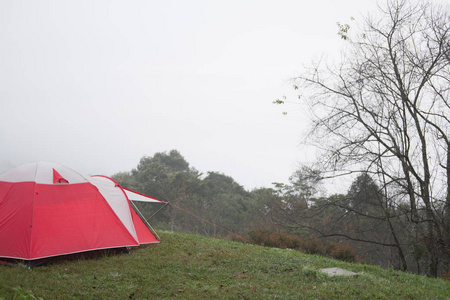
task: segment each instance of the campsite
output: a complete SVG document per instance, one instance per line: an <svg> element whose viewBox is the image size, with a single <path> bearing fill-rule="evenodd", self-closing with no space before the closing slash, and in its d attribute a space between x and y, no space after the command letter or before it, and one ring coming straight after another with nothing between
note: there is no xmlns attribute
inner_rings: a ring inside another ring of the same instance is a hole
<svg viewBox="0 0 450 300"><path fill-rule="evenodd" d="M410 299L442 299L450 297L450 281L445 279L433 279L360 263L353 263L332 259L304 249L288 249L290 246L269 245L267 239L259 243L267 246L255 245L264 235L254 235L246 238L228 231L220 238L166 231L156 232L143 216L138 216L139 209L131 204L136 201L159 204L163 202L123 187L111 178L97 175L86 177L67 167L53 163L39 162L16 167L0 175L0 238L2 242L0 246L0 299L161 299L176 297L194 299L204 298L283 299L313 298L320 299L338 298L353 299L369 298ZM320 271L329 268L344 270L352 276L333 276ZM284 235L286 241L291 235Z"/></svg>
<svg viewBox="0 0 450 300"><path fill-rule="evenodd" d="M235 299L450 299L450 2L446 0L419 0L213 1L83 0L73 1L0 1L1 88L0 149L0 299L209 299L214 298Z"/></svg>
<svg viewBox="0 0 450 300"><path fill-rule="evenodd" d="M130 254L114 255L104 255L95 259L61 260L55 263L28 270L25 265L13 266L0 266L0 299L12 299L16 294L21 299L208 299L221 299L447 299L450 295L450 285L447 280L437 279L361 264L353 264L313 255L309 255L293 250L264 247L195 235L183 234L164 231L160 233L161 243L140 246L133 248ZM332 277L319 272L319 268L338 267L356 272L358 276L346 277Z"/></svg>

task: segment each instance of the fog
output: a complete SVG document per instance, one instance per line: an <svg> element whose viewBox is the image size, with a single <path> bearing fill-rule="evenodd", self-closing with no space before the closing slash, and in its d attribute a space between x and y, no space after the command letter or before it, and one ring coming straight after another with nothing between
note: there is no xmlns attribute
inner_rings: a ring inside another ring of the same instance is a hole
<svg viewBox="0 0 450 300"><path fill-rule="evenodd" d="M302 144L308 125L308 112L296 102L291 80L300 72L303 65L321 57L338 57L342 42L337 34L337 22L348 23L351 17L358 19L367 14L374 5L373 1L196 1L18 1L0 2L0 99L3 114L0 120L0 169L35 161L48 161L63 164L81 173L111 175L120 171L129 171L136 166L142 156L177 149L192 166L202 172L218 171L230 176L248 189L270 185L274 182L286 182L299 163L313 161L315 150ZM284 96L293 102L281 107L271 102Z"/></svg>

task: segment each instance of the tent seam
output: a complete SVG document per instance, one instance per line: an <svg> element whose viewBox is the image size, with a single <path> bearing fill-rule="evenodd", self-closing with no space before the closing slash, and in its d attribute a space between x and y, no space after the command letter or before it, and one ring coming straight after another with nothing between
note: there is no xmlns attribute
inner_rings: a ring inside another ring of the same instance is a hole
<svg viewBox="0 0 450 300"><path fill-rule="evenodd" d="M33 236L34 214L34 210L36 195L38 195L36 191L36 182L34 182L33 196L32 200L31 211L31 221L29 227L30 225L30 244L29 248L28 255L31 259L32 256L33 242Z"/></svg>

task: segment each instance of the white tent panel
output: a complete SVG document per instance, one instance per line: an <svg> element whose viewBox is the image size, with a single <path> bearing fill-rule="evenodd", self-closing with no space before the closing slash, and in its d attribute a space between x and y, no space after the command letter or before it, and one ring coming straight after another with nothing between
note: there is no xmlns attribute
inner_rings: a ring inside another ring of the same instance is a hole
<svg viewBox="0 0 450 300"><path fill-rule="evenodd" d="M146 202L150 202L163 203L163 202L146 196L139 194L127 189L123 188L123 190L126 194L129 200L135 201Z"/></svg>
<svg viewBox="0 0 450 300"><path fill-rule="evenodd" d="M88 178L91 184L95 185L114 211L133 237L138 240L136 232L134 226L132 218L128 201L122 191L120 186L116 186L116 183L110 179L106 177L96 176L92 176Z"/></svg>
<svg viewBox="0 0 450 300"><path fill-rule="evenodd" d="M41 162L35 163L31 163L20 166L9 170L1 174L0 175L0 181L9 182L35 182L39 184L53 184L53 170L57 171L59 174L71 184L82 183L89 182L85 177L73 170L69 168L59 164L46 162Z"/></svg>

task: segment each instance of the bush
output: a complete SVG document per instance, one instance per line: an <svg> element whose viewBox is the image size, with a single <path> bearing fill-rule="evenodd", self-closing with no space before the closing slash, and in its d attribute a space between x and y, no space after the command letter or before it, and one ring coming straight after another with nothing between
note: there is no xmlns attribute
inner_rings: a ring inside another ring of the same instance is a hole
<svg viewBox="0 0 450 300"><path fill-rule="evenodd" d="M313 238L306 240L301 237L301 236L293 234L289 234L282 231L274 232L272 230L264 228L259 228L249 233L250 240L254 243L259 245L284 249L286 248L298 250L308 254L314 254L331 257L335 259L351 262L357 262L357 255L351 246L339 245L333 242L329 243L324 247L321 241L317 238Z"/></svg>
<svg viewBox="0 0 450 300"><path fill-rule="evenodd" d="M250 239L256 244L270 247L295 249L310 254L324 254L325 252L324 248L320 241L316 237L309 240L304 240L301 236L293 234L289 234L282 231L274 232L268 229L258 229L249 233Z"/></svg>
<svg viewBox="0 0 450 300"><path fill-rule="evenodd" d="M450 280L450 270L448 271L444 271L442 277L442 278L446 280Z"/></svg>
<svg viewBox="0 0 450 300"><path fill-rule="evenodd" d="M326 251L325 249L327 256L331 257L334 250L338 245L336 242L328 242L326 245Z"/></svg>
<svg viewBox="0 0 450 300"><path fill-rule="evenodd" d="M309 254L313 254L324 255L325 253L325 249L319 239L315 238L310 238L312 239L306 240L304 242L302 248L303 252Z"/></svg>
<svg viewBox="0 0 450 300"><path fill-rule="evenodd" d="M356 262L357 260L357 256L352 247L344 245L340 245L342 246L335 246L330 252L330 256L335 259L341 260L349 262Z"/></svg>
<svg viewBox="0 0 450 300"><path fill-rule="evenodd" d="M267 229L257 229L249 233L250 239L256 244L271 247L282 248L299 249L303 246L303 241L301 237L297 235L291 234L286 233L281 231L279 232L274 232Z"/></svg>

